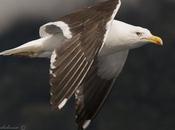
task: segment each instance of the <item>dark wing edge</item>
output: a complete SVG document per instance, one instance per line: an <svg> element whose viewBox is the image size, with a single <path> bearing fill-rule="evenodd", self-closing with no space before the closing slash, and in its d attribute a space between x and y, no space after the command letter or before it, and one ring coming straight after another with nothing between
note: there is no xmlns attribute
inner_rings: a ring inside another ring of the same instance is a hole
<svg viewBox="0 0 175 130"><path fill-rule="evenodd" d="M109 80L103 79L99 76L97 74L97 68L95 63L94 63L87 75L81 86L77 89L75 94L76 104L76 123L78 124L78 128L81 130L86 129L97 114L100 110L104 103L106 99L110 93L113 85L112 86L113 79Z"/></svg>
<svg viewBox="0 0 175 130"><path fill-rule="evenodd" d="M115 69L115 70L112 69L114 76L109 79L103 78L100 76L99 69L99 63L103 65L103 60L104 60L106 64L106 61L107 60L101 59L98 57L95 61L92 66L80 87L76 91L75 95L76 107L76 121L80 130L86 129L91 122L96 116L101 109L110 93L114 84L122 69L126 61L128 54L129 51L127 50L125 51L119 52L113 55L112 58L110 55L111 62L114 62L116 68ZM110 64L110 62L107 62L108 63Z"/></svg>

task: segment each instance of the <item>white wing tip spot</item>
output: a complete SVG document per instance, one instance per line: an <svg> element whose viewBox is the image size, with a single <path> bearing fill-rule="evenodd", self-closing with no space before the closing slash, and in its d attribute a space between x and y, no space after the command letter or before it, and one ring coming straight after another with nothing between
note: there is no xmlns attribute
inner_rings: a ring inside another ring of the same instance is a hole
<svg viewBox="0 0 175 130"><path fill-rule="evenodd" d="M90 125L91 121L92 120L86 120L84 124L83 125L83 129L85 129Z"/></svg>
<svg viewBox="0 0 175 130"><path fill-rule="evenodd" d="M68 100L66 97L58 106L59 109L62 109L64 107Z"/></svg>
<svg viewBox="0 0 175 130"><path fill-rule="evenodd" d="M50 92L50 96L53 96L53 94L54 93Z"/></svg>
<svg viewBox="0 0 175 130"><path fill-rule="evenodd" d="M51 57L50 66L51 69L55 69L56 67L54 64L56 60L57 55L55 50L54 50Z"/></svg>

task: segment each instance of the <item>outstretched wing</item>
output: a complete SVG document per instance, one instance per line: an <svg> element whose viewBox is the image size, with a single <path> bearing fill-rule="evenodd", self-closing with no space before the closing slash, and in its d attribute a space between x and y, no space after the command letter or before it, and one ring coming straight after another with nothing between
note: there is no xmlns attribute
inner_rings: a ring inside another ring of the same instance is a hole
<svg viewBox="0 0 175 130"><path fill-rule="evenodd" d="M124 52L119 52L115 54L104 57L98 57L94 63L93 64L81 86L76 90L75 99L76 97L76 121L79 126L80 129L84 129L87 127L97 114L103 105L106 99L111 91L113 84L120 73L123 67L127 57L128 53L128 51L122 51Z"/></svg>
<svg viewBox="0 0 175 130"><path fill-rule="evenodd" d="M119 8L120 4L119 0L108 0L110 1L103 2L99 4L85 9L71 14L59 19L59 22L49 23L49 25L44 25L41 29L41 33L43 36L48 35L55 35L61 32L66 39L67 39L65 43L59 48L54 51L51 57L50 75L51 93L52 97L51 98L51 103L54 109L61 109L65 105L68 100L75 92L82 83L93 63L95 58L98 53L104 42L110 26L115 16L115 15ZM55 27L59 28L54 30L51 29Z"/></svg>

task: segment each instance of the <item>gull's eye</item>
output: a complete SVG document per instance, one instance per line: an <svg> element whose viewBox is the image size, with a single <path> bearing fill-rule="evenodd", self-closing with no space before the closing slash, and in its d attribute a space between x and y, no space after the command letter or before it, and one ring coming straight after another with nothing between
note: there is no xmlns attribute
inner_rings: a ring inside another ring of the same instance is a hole
<svg viewBox="0 0 175 130"><path fill-rule="evenodd" d="M139 36L139 37L143 35L144 34L140 32L136 32L136 35Z"/></svg>

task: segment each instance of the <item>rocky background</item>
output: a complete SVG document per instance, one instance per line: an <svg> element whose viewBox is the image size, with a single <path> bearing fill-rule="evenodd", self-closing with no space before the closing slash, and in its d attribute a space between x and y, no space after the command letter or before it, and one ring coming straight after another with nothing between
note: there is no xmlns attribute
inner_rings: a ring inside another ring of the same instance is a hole
<svg viewBox="0 0 175 130"><path fill-rule="evenodd" d="M113 91L107 101L101 112L90 126L89 130L175 130L175 45L174 41L175 31L175 0L122 0L122 7L115 19L117 19L136 25L142 26L152 30L153 34L160 35L164 41L165 46L161 47L152 45L148 45L138 49L132 50L129 56L123 71L117 81ZM76 130L76 126L74 122L74 100L70 101L66 107L61 112L55 112L51 111L49 101L49 75L48 77L49 60L45 59L35 59L8 57L0 57L0 130L3 130L8 127L16 127L16 129L27 130ZM0 0L0 51L14 47L39 37L38 30L41 25L49 21L56 21L59 17L72 11L89 5L94 4L95 0Z"/></svg>

